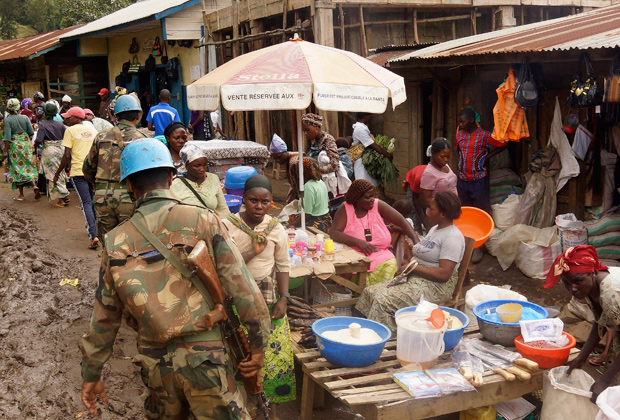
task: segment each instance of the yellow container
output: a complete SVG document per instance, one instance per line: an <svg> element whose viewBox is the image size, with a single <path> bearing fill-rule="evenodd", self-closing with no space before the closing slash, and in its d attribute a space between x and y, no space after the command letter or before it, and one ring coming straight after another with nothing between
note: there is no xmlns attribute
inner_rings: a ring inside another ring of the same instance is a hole
<svg viewBox="0 0 620 420"><path fill-rule="evenodd" d="M521 320L523 308L522 305L515 303L509 303L498 306L496 309L496 312L500 320L505 323L516 323Z"/></svg>
<svg viewBox="0 0 620 420"><path fill-rule="evenodd" d="M495 420L497 413L496 409L491 405L466 410L459 413L459 420Z"/></svg>

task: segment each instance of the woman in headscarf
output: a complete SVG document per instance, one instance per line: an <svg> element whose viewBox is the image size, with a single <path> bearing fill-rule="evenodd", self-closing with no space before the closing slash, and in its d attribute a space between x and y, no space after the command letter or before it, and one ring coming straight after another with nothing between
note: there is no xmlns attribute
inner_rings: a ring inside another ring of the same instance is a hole
<svg viewBox="0 0 620 420"><path fill-rule="evenodd" d="M13 199L17 201L24 201L23 187L30 184L34 188L35 199L41 199L41 193L35 183L38 177L38 173L32 158L32 153L30 145L30 140L34 134L32 124L27 116L18 114L20 107L20 102L14 98L10 98L7 103L7 111L9 114L4 121L4 156L7 160L6 166L8 174L7 181L12 184L12 189L19 189L19 196Z"/></svg>
<svg viewBox="0 0 620 420"><path fill-rule="evenodd" d="M63 170L57 182L52 182L64 153L64 147L61 145L66 127L63 123L54 120L58 110L54 104L48 103L43 108L45 115L45 119L40 122L35 141L35 149L40 161L39 169L41 174L45 176L47 188L48 200L59 200L53 205L56 207L63 207L67 205L69 201L69 192L66 186L67 179L66 172Z"/></svg>
<svg viewBox="0 0 620 420"><path fill-rule="evenodd" d="M31 109L31 105L33 102L31 98L23 98L20 104L22 108L20 109L19 114L27 116L31 123L32 124L36 124L37 120Z"/></svg>
<svg viewBox="0 0 620 420"><path fill-rule="evenodd" d="M207 172L208 166L204 150L194 142L189 142L184 145L179 154L187 174L177 176L173 181L170 189L172 193L184 203L195 205L211 209L222 219L229 215L230 213L224 197L218 176Z"/></svg>
<svg viewBox="0 0 620 420"><path fill-rule="evenodd" d="M321 178L321 174L318 163L315 159L304 157L303 162L304 188L304 192L303 209L305 213L306 226L311 226L324 232L328 233L332 224L332 219L329 210L329 199L327 187ZM296 226L301 226L301 217L298 217L292 224ZM300 201L299 207L300 211L302 210Z"/></svg>
<svg viewBox="0 0 620 420"><path fill-rule="evenodd" d="M316 114L310 113L302 115L301 123L303 132L307 139L311 141L310 149L306 155L311 158L318 160L321 151L325 151L330 163L321 169L321 173L332 173L338 170L340 161L337 147L333 136L327 133L322 130L322 117Z"/></svg>
<svg viewBox="0 0 620 420"><path fill-rule="evenodd" d="M365 254L371 261L367 277L366 284L370 285L391 280L398 269L396 258L388 248L391 244L391 235L384 220L397 226L416 243L420 241L412 227L403 216L385 202L375 198L374 187L371 183L365 180L355 180L345 195L345 203L336 211L330 235L336 241L347 245Z"/></svg>
<svg viewBox="0 0 620 420"><path fill-rule="evenodd" d="M297 166L299 159L299 154L296 152L288 152L286 143L276 134L274 134L269 150L274 161L285 167L289 183L289 190L287 194L286 203L289 203L299 198L299 176Z"/></svg>
<svg viewBox="0 0 620 420"><path fill-rule="evenodd" d="M181 122L176 121L171 123L164 129L164 136L167 142L166 144L170 151L178 175L182 175L186 173L186 169L180 155L180 151L187 142L188 134L185 125Z"/></svg>
<svg viewBox="0 0 620 420"><path fill-rule="evenodd" d="M243 201L246 210L224 219L224 223L229 229L229 234L237 245L271 312L271 331L265 354L263 374L263 389L270 403L280 403L294 400L296 392L292 343L286 312L289 295L289 274L291 265L288 253L287 235L285 230L278 220L268 215L272 200L272 188L268 179L262 175L254 175L245 182Z"/></svg>
<svg viewBox="0 0 620 420"><path fill-rule="evenodd" d="M458 269L465 250L465 241L461 232L452 222L461 215L461 206L457 195L451 192L445 191L437 193L431 201L427 213L429 224L433 226L421 241L414 240L414 244L412 251L414 262L403 284L380 283L366 288L355 307L369 319L382 323L392 330L396 332L396 324L394 318L395 312L402 308L419 304L421 297L433 303L441 304L451 298L458 279Z"/></svg>
<svg viewBox="0 0 620 420"><path fill-rule="evenodd" d="M584 300L594 313L595 320L587 340L578 356L569 363L568 376L576 368L582 367L600 340L606 330L617 331L620 325L620 268L614 267L608 268L599 261L595 248L589 245L581 245L574 247L569 247L556 258L543 286L545 288L551 288L560 280L571 295L580 300ZM595 403L598 395L610 386L620 385L620 356L620 339L616 333L607 358L606 370L599 379L594 382L590 389L592 393L591 401Z"/></svg>

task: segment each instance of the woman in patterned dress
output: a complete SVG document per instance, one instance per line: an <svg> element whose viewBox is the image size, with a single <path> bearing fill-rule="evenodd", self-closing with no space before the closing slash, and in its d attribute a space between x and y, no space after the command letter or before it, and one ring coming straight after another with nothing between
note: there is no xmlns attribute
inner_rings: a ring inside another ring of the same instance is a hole
<svg viewBox="0 0 620 420"><path fill-rule="evenodd" d="M223 222L229 229L230 235L237 245L267 304L270 309L272 318L271 331L266 351L263 372L263 389L271 404L285 402L295 400L296 394L293 351L289 325L286 315L288 292L289 273L291 266L288 252L286 231L277 219L268 215L272 200L272 188L268 179L262 175L254 175L245 182L243 201L246 210L230 216Z"/></svg>
<svg viewBox="0 0 620 420"><path fill-rule="evenodd" d="M12 184L12 189L19 189L19 196L13 199L17 201L24 201L25 198L23 192L24 186L29 185L33 187L36 200L41 199L41 194L35 182L38 178L38 174L36 166L33 162L30 141L34 133L32 125L28 117L24 115L18 114L20 110L20 102L14 98L10 98L7 103L7 111L9 114L4 121L4 156L7 160L6 164L7 172L7 181Z"/></svg>

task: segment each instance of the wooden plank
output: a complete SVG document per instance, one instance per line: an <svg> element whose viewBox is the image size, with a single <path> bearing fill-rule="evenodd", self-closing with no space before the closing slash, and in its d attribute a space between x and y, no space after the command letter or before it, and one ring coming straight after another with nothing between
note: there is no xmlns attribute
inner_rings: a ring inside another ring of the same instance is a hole
<svg viewBox="0 0 620 420"><path fill-rule="evenodd" d="M418 10L414 9L413 14L413 24L414 36L414 40L416 44L420 44L418 32L418 28L417 11Z"/></svg>
<svg viewBox="0 0 620 420"><path fill-rule="evenodd" d="M363 291L364 287L360 287L358 284L346 279L342 277L337 274L334 274L328 278L333 281L335 281L334 282L350 289L356 292L361 294Z"/></svg>
<svg viewBox="0 0 620 420"><path fill-rule="evenodd" d="M295 356L298 360L304 362L302 361L311 360L320 357L321 357L320 352L317 350L310 350L305 352L297 354Z"/></svg>
<svg viewBox="0 0 620 420"><path fill-rule="evenodd" d="M346 395L354 395L364 393L369 393L382 391L387 390L394 390L403 389L399 385L395 383L390 383L392 384L381 385L362 387L357 387L350 389L345 389L332 391L331 394L339 398Z"/></svg>
<svg viewBox="0 0 620 420"><path fill-rule="evenodd" d="M366 34L364 26L364 18L363 9L362 5L359 5L359 13L360 31L362 50L362 56L364 57L368 56L368 45L366 37Z"/></svg>
<svg viewBox="0 0 620 420"><path fill-rule="evenodd" d="M347 367L336 369L315 372L311 373L311 377L316 380L320 380L346 375L351 375L363 373L373 372L373 371L385 369L400 365L400 361L396 360L390 361L384 361L376 362L370 365L363 367L354 367L356 368Z"/></svg>
<svg viewBox="0 0 620 420"><path fill-rule="evenodd" d="M321 304L314 305L312 306L314 309L318 309L326 307L343 307L355 305L359 299L360 298L351 298L353 299L348 299L336 302Z"/></svg>
<svg viewBox="0 0 620 420"><path fill-rule="evenodd" d="M376 392L369 395L362 395L348 396L340 399L350 406L361 405L381 403L386 403L390 402L399 401L412 398L410 394L405 391L401 389L399 390L391 390Z"/></svg>
<svg viewBox="0 0 620 420"><path fill-rule="evenodd" d="M345 388L352 386L367 384L387 384L393 382L392 376L394 371L386 373L381 373L370 376L365 376L348 379L341 379L323 383L323 385L328 391Z"/></svg>
<svg viewBox="0 0 620 420"><path fill-rule="evenodd" d="M417 399L410 398L402 401L386 404L378 404L376 407L378 419L391 420L407 420L422 419L447 414L481 406L490 405L503 401L507 401L537 390L542 389L542 370L532 374L532 379L528 381L499 381L486 384L475 392L466 392L442 396L437 398Z"/></svg>
<svg viewBox="0 0 620 420"><path fill-rule="evenodd" d="M308 362L304 363L304 368L310 370L310 369L327 368L338 368L339 366L332 363L326 360L318 360L320 361ZM380 356L379 360L385 360L389 358L393 358L396 357L396 350L384 350Z"/></svg>
<svg viewBox="0 0 620 420"><path fill-rule="evenodd" d="M301 406L300 411L300 416L301 420L311 420L312 418L313 405L314 397L315 385L314 381L310 378L308 374L304 374L302 386Z"/></svg>

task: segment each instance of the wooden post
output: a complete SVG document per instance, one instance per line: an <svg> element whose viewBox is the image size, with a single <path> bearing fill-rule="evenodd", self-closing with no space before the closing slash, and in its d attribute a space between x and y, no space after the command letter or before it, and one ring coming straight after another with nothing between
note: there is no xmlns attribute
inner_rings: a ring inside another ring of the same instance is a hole
<svg viewBox="0 0 620 420"><path fill-rule="evenodd" d="M362 56L365 57L368 55L368 47L365 30L364 23L363 7L361 4L359 7L360 35L361 37L362 51Z"/></svg>
<svg viewBox="0 0 620 420"><path fill-rule="evenodd" d="M339 17L340 23L341 43L341 49L345 50L345 44L346 46L345 37L344 14L342 5L340 3L339 8Z"/></svg>
<svg viewBox="0 0 620 420"><path fill-rule="evenodd" d="M236 0L232 0L232 18L233 42L231 46L232 50L232 55L234 59L239 55L239 44L237 40L239 36L239 17L238 4Z"/></svg>
<svg viewBox="0 0 620 420"><path fill-rule="evenodd" d="M476 26L477 24L476 22L477 8L473 8L475 9L471 11L471 19L472 25L473 35L477 35L477 30Z"/></svg>
<svg viewBox="0 0 620 420"><path fill-rule="evenodd" d="M420 44L418 32L417 17L417 10L414 9L413 14L413 25L414 37L414 41L416 44Z"/></svg>
<svg viewBox="0 0 620 420"><path fill-rule="evenodd" d="M491 31L495 31L496 29L496 8L494 7L492 7L492 12L491 27Z"/></svg>
<svg viewBox="0 0 620 420"><path fill-rule="evenodd" d="M454 20L452 20L451 24L452 38L453 40L456 39L456 21ZM452 16L455 13L451 13Z"/></svg>
<svg viewBox="0 0 620 420"><path fill-rule="evenodd" d="M324 1L322 2L316 2L314 8L315 14L313 17L313 29L316 44L334 47L334 37L333 10L336 8L328 1ZM339 135L338 124L338 112L320 111L320 115L324 117L323 124L323 130L334 136L336 139Z"/></svg>
<svg viewBox="0 0 620 420"><path fill-rule="evenodd" d="M283 0L283 24L282 29L286 30L287 26L288 4L288 0ZM285 42L287 39L287 34L283 33L282 37L282 41Z"/></svg>
<svg viewBox="0 0 620 420"><path fill-rule="evenodd" d="M254 139L257 143L269 146L271 138L270 119L270 111L254 111ZM251 34L258 34L264 31L264 20L250 20L250 28ZM251 46L251 50L256 50L265 47L265 38L261 39L258 39L250 44Z"/></svg>

